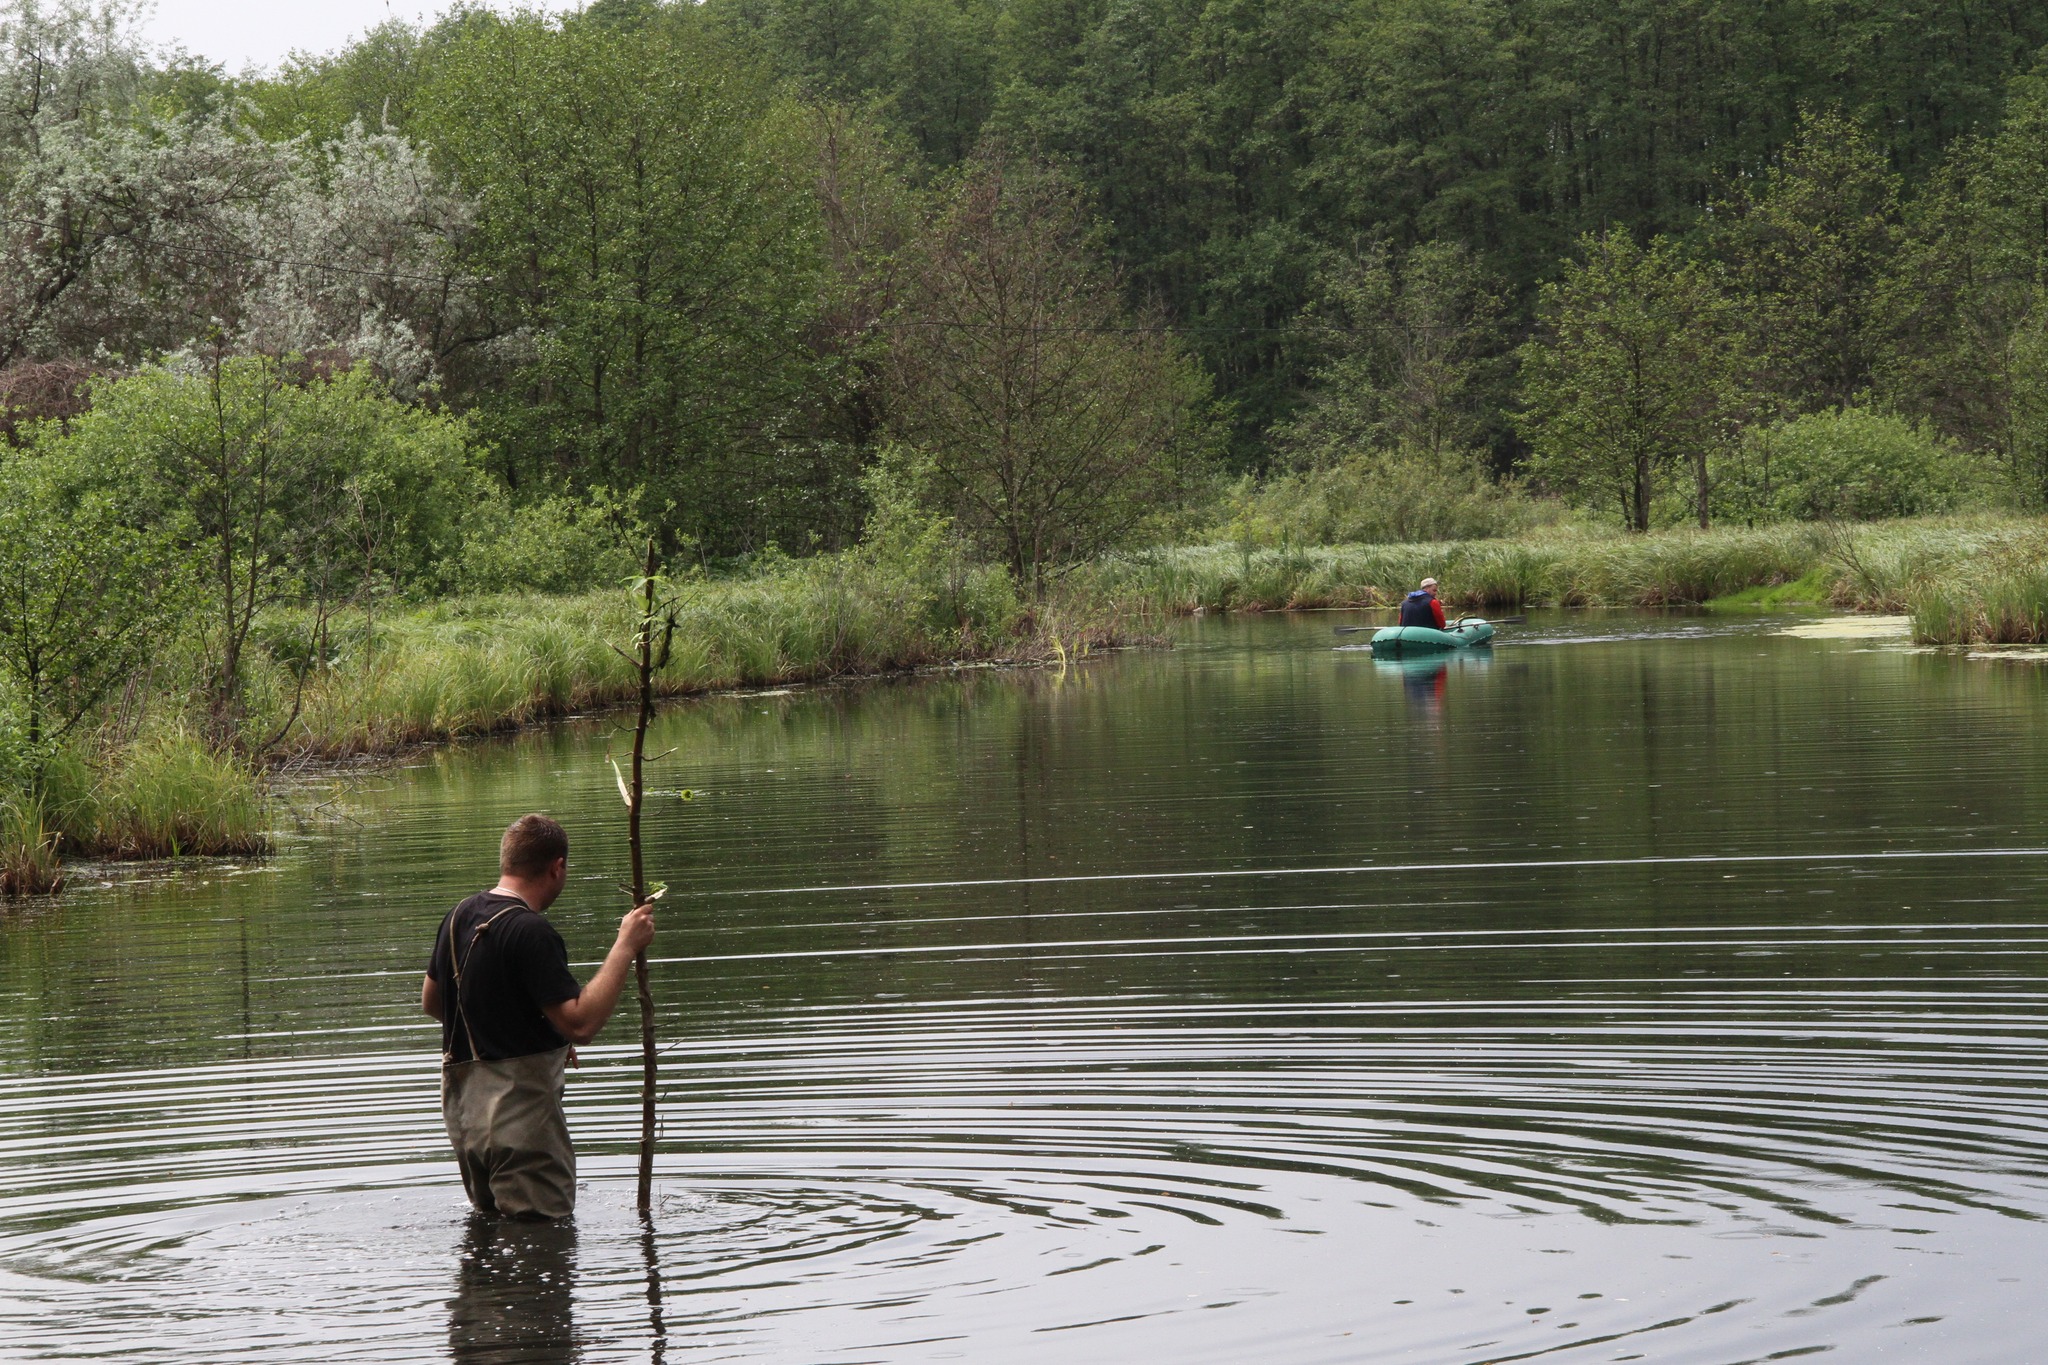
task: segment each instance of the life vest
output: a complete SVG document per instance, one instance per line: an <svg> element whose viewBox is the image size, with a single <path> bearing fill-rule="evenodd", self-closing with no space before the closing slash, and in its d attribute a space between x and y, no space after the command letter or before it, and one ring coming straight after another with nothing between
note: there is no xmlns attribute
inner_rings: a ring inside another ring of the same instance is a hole
<svg viewBox="0 0 2048 1365"><path fill-rule="evenodd" d="M1425 590L1418 590L1408 594L1401 605L1398 625L1405 627L1416 626L1434 629L1441 629L1432 596Z"/></svg>

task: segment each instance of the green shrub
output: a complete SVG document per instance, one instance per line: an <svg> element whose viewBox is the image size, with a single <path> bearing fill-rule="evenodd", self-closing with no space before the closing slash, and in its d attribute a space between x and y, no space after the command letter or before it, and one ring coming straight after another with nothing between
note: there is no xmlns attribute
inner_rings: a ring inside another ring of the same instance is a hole
<svg viewBox="0 0 2048 1365"><path fill-rule="evenodd" d="M1415 451L1374 451L1350 456L1326 467L1272 477L1261 483L1246 477L1226 489L1213 516L1209 536L1257 545L1420 542L1486 539L1517 534L1558 519L1561 509L1529 497L1516 486L1495 484L1474 455L1459 453L1438 459Z"/></svg>
<svg viewBox="0 0 2048 1365"><path fill-rule="evenodd" d="M460 552L444 566L443 577L457 590L468 593L532 592L571 593L626 582L637 570L636 546L644 540L640 530L618 507L600 497L580 502L561 495L515 506L502 496L480 502L467 520Z"/></svg>
<svg viewBox="0 0 2048 1365"><path fill-rule="evenodd" d="M1970 458L1928 429L1891 415L1857 407L1806 415L1752 432L1718 464L1715 504L1722 518L1751 524L1783 520L1867 520L1915 516L1954 510L1980 480Z"/></svg>

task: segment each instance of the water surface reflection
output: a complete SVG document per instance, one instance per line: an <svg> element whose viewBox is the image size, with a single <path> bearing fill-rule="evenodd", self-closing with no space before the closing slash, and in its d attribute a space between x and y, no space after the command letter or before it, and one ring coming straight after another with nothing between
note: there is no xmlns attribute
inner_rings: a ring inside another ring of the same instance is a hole
<svg viewBox="0 0 2048 1365"><path fill-rule="evenodd" d="M1202 623L1175 652L1126 655L1056 676L992 674L699 703L661 723L701 801L650 813L658 866L675 886L655 969L666 1053L655 1218L631 1207L639 1077L628 1045L587 1049L569 1101L586 1181L574 1231L470 1224L439 1129L434 1031L415 1008L426 943L446 906L488 878L497 830L530 807L562 814L579 840L560 923L585 972L615 926L619 843L601 725L430 756L356 793L356 827L314 833L268 863L149 875L11 918L0 939L0 1355L165 1362L707 1359L743 1361L1483 1361L2018 1360L2048 1324L2039 1268L2048 1198L2047 751L2042 674L1854 641L1781 638L1772 623L1609 616L1543 619L1431 674L1332 649L1328 618Z"/></svg>

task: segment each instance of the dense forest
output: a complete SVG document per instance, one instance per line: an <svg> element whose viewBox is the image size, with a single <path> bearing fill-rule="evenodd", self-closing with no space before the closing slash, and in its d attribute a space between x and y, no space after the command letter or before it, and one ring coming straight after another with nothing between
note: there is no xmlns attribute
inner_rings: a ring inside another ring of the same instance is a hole
<svg viewBox="0 0 2048 1365"><path fill-rule="evenodd" d="M15 0L2 10L0 367L8 436L18 443L138 367L268 355L284 381L365 366L389 399L462 420L487 500L571 560L626 522L711 556L847 544L858 535L877 465L957 512L1020 570L1104 545L1205 475L1350 469L1359 498L1449 505L1503 477L1570 496L1630 524L1799 513L1875 440L1880 469L1847 512L1946 506L1991 470L2021 499L2048 492L2048 316L2036 307L2048 237L2048 11L2016 4L1338 0L1190 4L1055 0L600 0L565 20L458 7L424 29L388 22L346 49L245 76L139 47L121 4ZM450 546L431 547L444 584L565 572ZM992 415L973 377L1030 373L1036 387Z"/></svg>

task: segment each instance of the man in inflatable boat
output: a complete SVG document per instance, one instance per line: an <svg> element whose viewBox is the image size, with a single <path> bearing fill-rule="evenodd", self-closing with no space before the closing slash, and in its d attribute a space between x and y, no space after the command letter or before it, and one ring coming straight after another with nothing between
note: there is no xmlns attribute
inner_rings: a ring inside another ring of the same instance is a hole
<svg viewBox="0 0 2048 1365"><path fill-rule="evenodd" d="M1422 579L1419 589L1408 594L1401 605L1398 624L1403 627L1425 627L1442 631L1448 628L1444 612L1436 596L1438 583L1434 577Z"/></svg>

